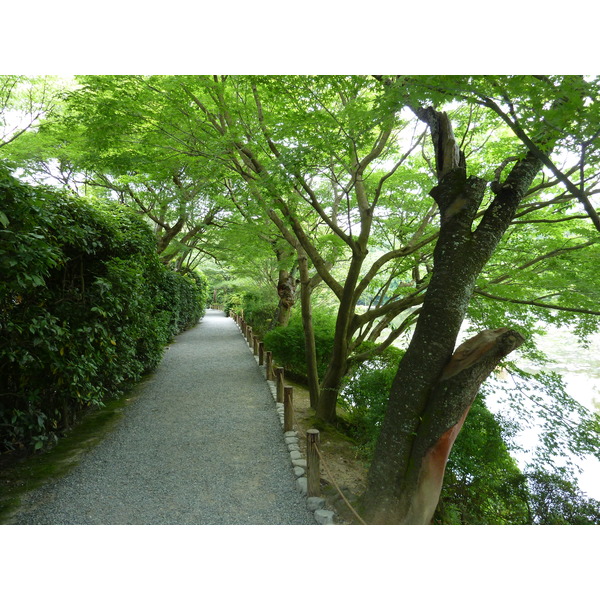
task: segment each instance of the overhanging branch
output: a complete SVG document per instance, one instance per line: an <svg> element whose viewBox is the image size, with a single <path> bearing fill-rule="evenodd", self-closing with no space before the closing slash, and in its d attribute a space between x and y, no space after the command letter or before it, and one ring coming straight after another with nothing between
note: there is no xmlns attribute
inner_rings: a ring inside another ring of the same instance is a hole
<svg viewBox="0 0 600 600"><path fill-rule="evenodd" d="M600 311L596 311L582 308L568 307L557 305L538 302L530 300L520 300L497 296L476 288L473 293L498 301L516 304L532 306L549 309L591 315L600 316Z"/></svg>
<svg viewBox="0 0 600 600"><path fill-rule="evenodd" d="M581 202L592 222L598 231L600 231L600 217L589 200L586 193L575 185L571 181L561 170L557 168L547 154L540 150L536 143L528 136L515 119L511 119L491 98L484 98L484 104L493 110L511 129L524 144L532 155L545 165L566 188L571 194Z"/></svg>

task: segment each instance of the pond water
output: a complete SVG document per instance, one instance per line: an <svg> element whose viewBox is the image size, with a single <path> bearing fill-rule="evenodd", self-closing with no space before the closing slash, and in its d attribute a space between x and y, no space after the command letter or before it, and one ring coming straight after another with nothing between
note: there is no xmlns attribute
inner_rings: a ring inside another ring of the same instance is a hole
<svg viewBox="0 0 600 600"><path fill-rule="evenodd" d="M589 348L581 348L575 335L564 329L550 328L545 335L536 337L537 346L550 358L550 362L542 368L546 371L554 371L562 375L568 394L588 409L596 412L600 412L600 333L591 337ZM590 497L600 500L600 461L594 457L579 459L574 461L584 470L578 478L580 489ZM525 450L535 448L538 438L534 427L517 436L516 440ZM518 358L518 363L521 368L535 374L542 369L524 358ZM526 453L512 453L522 467L527 461ZM501 404L496 404L493 399L488 404L491 410L501 409Z"/></svg>

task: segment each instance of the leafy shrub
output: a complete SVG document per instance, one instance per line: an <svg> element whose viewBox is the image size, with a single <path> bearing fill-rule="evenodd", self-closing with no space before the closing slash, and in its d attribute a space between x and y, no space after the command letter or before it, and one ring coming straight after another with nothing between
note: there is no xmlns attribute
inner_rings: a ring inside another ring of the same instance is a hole
<svg viewBox="0 0 600 600"><path fill-rule="evenodd" d="M264 340L266 348L272 352L276 363L285 368L287 374L300 381L305 380L307 371L304 334L301 315L297 312L292 315L289 324L285 327L280 327L272 330L266 334ZM323 309L318 309L313 311L313 322L319 377L323 377L327 368L333 349L336 315L330 311Z"/></svg>
<svg viewBox="0 0 600 600"><path fill-rule="evenodd" d="M168 312L169 316L167 327L172 336L191 327L204 315L208 293L206 278L195 273L188 273L184 275L168 270L163 270L160 275L156 291L158 309Z"/></svg>
<svg viewBox="0 0 600 600"><path fill-rule="evenodd" d="M528 512L526 479L510 455L503 439L504 431L494 416L485 406L481 397L476 400L454 445L447 465L441 497L434 519L437 523L454 524L468 523L475 524L528 523ZM403 351L390 347L379 356L357 367L347 378L341 392L340 405L344 408L351 433L361 451L367 459L371 458L377 441L386 409L391 388Z"/></svg>
<svg viewBox="0 0 600 600"><path fill-rule="evenodd" d="M244 310L244 316L247 322L253 327L253 333L263 340L267 333L273 329L274 325L273 321L277 306L272 304L263 305L255 304Z"/></svg>
<svg viewBox="0 0 600 600"><path fill-rule="evenodd" d="M404 352L396 347L388 347L383 353L357 366L346 379L341 390L339 404L345 411L353 436L366 456L371 456L377 440L385 412L392 383ZM360 350L366 350L369 344L365 343Z"/></svg>
<svg viewBox="0 0 600 600"><path fill-rule="evenodd" d="M226 296L224 304L224 310L228 315L231 310L241 315L243 313L244 318L253 328L255 334L262 338L273 328L273 320L278 304L273 302L268 293L261 292L260 290L244 290L246 291L230 293Z"/></svg>
<svg viewBox="0 0 600 600"><path fill-rule="evenodd" d="M558 469L554 472L548 472L537 469L526 473L530 490L530 499L534 523L542 525L555 525L559 524L578 525L600 524L600 502L591 498L587 498L567 471Z"/></svg>
<svg viewBox="0 0 600 600"><path fill-rule="evenodd" d="M510 455L505 442L506 432L500 423L485 405L483 396L479 395L471 407L462 429L455 442L447 464L440 500L434 518L436 522L447 524L527 524L529 520L528 492L526 478L518 467L517 463Z"/></svg>
<svg viewBox="0 0 600 600"><path fill-rule="evenodd" d="M153 233L140 217L127 207L106 202L92 202L68 196L47 188L29 186L19 182L0 168L0 368L0 448L7 450L26 447L38 449L53 441L59 431L70 424L77 413L86 408L97 406L156 366L166 345L173 335L195 324L203 313L206 297L206 282L201 276L176 274L167 270L158 260Z"/></svg>

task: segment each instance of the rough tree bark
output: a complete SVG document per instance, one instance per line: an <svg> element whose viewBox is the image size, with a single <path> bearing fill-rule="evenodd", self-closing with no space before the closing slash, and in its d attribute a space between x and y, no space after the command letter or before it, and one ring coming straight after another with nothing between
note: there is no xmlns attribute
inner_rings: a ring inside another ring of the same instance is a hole
<svg viewBox="0 0 600 600"><path fill-rule="evenodd" d="M308 257L299 244L297 247L300 276L301 290L301 306L303 327L305 344L305 353L307 368L307 374L310 402L311 408L316 408L320 394L320 390L314 330L312 316L312 310L311 295L320 278L311 278L309 274L308 263Z"/></svg>
<svg viewBox="0 0 600 600"><path fill-rule="evenodd" d="M476 177L467 177L463 157L457 147L447 116L432 109L416 109L416 114L430 125L435 152L439 184L430 192L440 210L440 234L434 253L434 268L415 331L393 382L386 414L369 472L367 489L361 500L363 517L371 524L425 524L430 522L439 498L446 462L453 443L481 384L502 358L521 344L524 338L509 328L483 332L452 353L477 279L509 225L519 203L541 168L542 162L530 152L516 164L484 215L476 230L472 232L473 222L484 195L486 182Z"/></svg>
<svg viewBox="0 0 600 600"><path fill-rule="evenodd" d="M280 268L278 278L277 291L279 298L276 321L277 326L286 327L291 316L291 312L296 300L296 279L288 270Z"/></svg>
<svg viewBox="0 0 600 600"><path fill-rule="evenodd" d="M387 494L375 503L368 504L368 497L365 498L366 515L369 523L427 524L431 521L440 496L446 464L453 444L462 427L481 384L504 357L522 344L524 339L520 333L507 328L482 331L459 347L431 389L427 399L425 410L419 415L402 477L396 480L397 487L394 494Z"/></svg>

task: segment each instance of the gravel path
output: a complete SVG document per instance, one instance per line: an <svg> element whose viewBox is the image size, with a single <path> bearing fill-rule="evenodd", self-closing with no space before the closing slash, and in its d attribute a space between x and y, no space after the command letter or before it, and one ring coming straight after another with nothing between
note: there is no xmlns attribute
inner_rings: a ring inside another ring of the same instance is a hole
<svg viewBox="0 0 600 600"><path fill-rule="evenodd" d="M306 507L306 500L295 487L295 479L271 393L236 325L221 312L209 310L199 326L177 337L154 374L137 388L121 422L67 476L28 495L12 523L21 524L315 524L313 515Z"/></svg>

